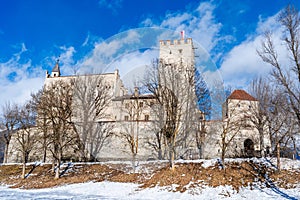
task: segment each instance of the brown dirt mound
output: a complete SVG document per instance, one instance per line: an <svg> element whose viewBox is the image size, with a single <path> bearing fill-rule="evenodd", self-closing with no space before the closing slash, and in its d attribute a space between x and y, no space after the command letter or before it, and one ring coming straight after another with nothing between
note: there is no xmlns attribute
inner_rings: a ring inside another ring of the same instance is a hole
<svg viewBox="0 0 300 200"><path fill-rule="evenodd" d="M141 187L143 188L159 186L170 186L175 184L175 191L183 192L190 188L201 187L206 186L215 187L223 185L231 185L237 192L242 187L250 186L251 188L254 184L268 187L278 182L280 187L290 188L295 186L299 183L300 177L300 170L291 172L292 171L282 170L279 174L273 169L258 165L252 162L233 162L227 164L225 170L221 168L217 163L213 166L204 168L201 163L191 163L177 164L174 171L171 170L167 167L163 168L155 173L150 179L145 181ZM269 174L270 179L266 180L266 174Z"/></svg>
<svg viewBox="0 0 300 200"><path fill-rule="evenodd" d="M201 163L177 163L174 170L170 170L166 162L157 162L142 164L138 173L129 173L130 167L124 164L76 164L69 166L63 166L62 170L66 170L59 180L54 180L54 173L51 164L45 164L38 166L28 165L26 171L31 173L24 181L20 177L22 165L4 165L0 166L0 183L10 185L15 188L22 188L26 189L33 188L45 188L74 183L79 183L91 181L98 182L103 180L118 182L132 182L141 184L142 188L161 186L172 186L172 191L178 191L183 192L188 189L206 186L215 187L222 185L230 185L239 192L239 188L255 184L265 188L274 184L280 187L289 188L295 187L299 183L300 177L300 170L282 170L279 174L272 168L268 168L252 162L245 161L243 162L231 162L226 164L226 170L221 169L217 163L213 166L205 168ZM266 180L266 173L270 179Z"/></svg>

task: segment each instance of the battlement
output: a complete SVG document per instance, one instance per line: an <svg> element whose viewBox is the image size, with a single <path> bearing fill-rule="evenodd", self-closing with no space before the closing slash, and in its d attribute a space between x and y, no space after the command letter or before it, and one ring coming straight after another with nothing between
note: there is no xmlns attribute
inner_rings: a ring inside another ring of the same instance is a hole
<svg viewBox="0 0 300 200"><path fill-rule="evenodd" d="M160 40L160 44L161 46L172 45L177 45L188 44L192 44L192 38L186 38L188 39L184 39L176 40L178 39L172 40Z"/></svg>

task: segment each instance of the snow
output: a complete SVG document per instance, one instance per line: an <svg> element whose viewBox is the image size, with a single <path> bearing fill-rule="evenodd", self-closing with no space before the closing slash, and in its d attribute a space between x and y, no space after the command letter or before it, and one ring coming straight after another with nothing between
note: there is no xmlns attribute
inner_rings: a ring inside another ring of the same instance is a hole
<svg viewBox="0 0 300 200"><path fill-rule="evenodd" d="M78 184L72 184L58 187L43 189L33 189L29 190L19 189L12 189L7 186L0 186L0 200L10 200L31 199L35 200L39 199L56 199L61 200L66 199L79 200L83 199L126 200L134 200L143 199L147 200L192 199L245 199L288 199L293 200L300 199L300 183L294 189L272 188L268 188L261 185L243 188L238 192L230 186L220 186L215 188L202 185L194 188L188 185L198 185L191 183L187 185L188 190L183 193L173 191L178 186L174 184L167 187L158 187L144 189L140 188L138 184L131 183L105 182L90 182ZM281 158L281 165L282 169L295 170L300 168L300 160L293 160ZM213 166L219 160L215 159L207 160L202 159L191 161L180 160L176 163L189 163L193 162L198 163L202 163L203 167ZM273 163L276 163L276 158L251 158L251 160L256 163L262 163L267 166L277 168ZM246 160L244 159L236 159L225 159L225 162L241 162ZM146 170L147 168L143 169L144 167L140 165L140 171ZM152 162L140 162L139 164L148 164ZM122 164L130 165L130 162L126 163L122 162ZM109 162L112 163L118 164L121 162ZM181 174L184 176L187 174Z"/></svg>
<svg viewBox="0 0 300 200"><path fill-rule="evenodd" d="M85 199L95 199L114 200L118 199L125 200L136 200L140 199L151 200L186 199L241 199L291 199L293 200L300 199L300 188L290 189L276 189L266 188L262 189L258 187L247 188L243 188L238 192L234 190L229 186L222 186L215 188L209 187L197 188L191 189L183 193L177 192L171 192L172 188L170 187L160 187L141 189L138 184L109 182L89 182L87 183L75 184L52 188L44 189L25 190L19 189L12 189L5 187L0 187L0 199L10 200L31 199L57 199L61 200L66 199L78 200Z"/></svg>

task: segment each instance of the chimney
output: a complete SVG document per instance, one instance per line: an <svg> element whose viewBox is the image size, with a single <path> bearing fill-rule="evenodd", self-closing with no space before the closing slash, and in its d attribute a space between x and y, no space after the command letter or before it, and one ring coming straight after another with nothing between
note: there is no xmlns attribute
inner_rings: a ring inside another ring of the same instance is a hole
<svg viewBox="0 0 300 200"><path fill-rule="evenodd" d="M138 87L134 87L134 96L137 97L139 96L139 91Z"/></svg>
<svg viewBox="0 0 300 200"><path fill-rule="evenodd" d="M49 78L50 76L49 72L48 71L47 69L46 72L46 78Z"/></svg>

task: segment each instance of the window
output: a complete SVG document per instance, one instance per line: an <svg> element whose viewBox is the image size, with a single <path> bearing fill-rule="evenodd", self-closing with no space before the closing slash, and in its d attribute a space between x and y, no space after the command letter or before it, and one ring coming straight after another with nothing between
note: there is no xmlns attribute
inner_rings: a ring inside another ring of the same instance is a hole
<svg viewBox="0 0 300 200"><path fill-rule="evenodd" d="M129 103L125 103L125 108L128 109L129 107Z"/></svg>
<svg viewBox="0 0 300 200"><path fill-rule="evenodd" d="M125 116L124 119L125 121L129 121L129 116Z"/></svg>
<svg viewBox="0 0 300 200"><path fill-rule="evenodd" d="M149 115L145 115L145 121L149 121Z"/></svg>
<svg viewBox="0 0 300 200"><path fill-rule="evenodd" d="M247 116L244 116L244 117L241 122L241 125L242 127L247 129L248 128L252 128L251 117Z"/></svg>
<svg viewBox="0 0 300 200"><path fill-rule="evenodd" d="M139 107L142 108L143 106L143 102L139 102Z"/></svg>

